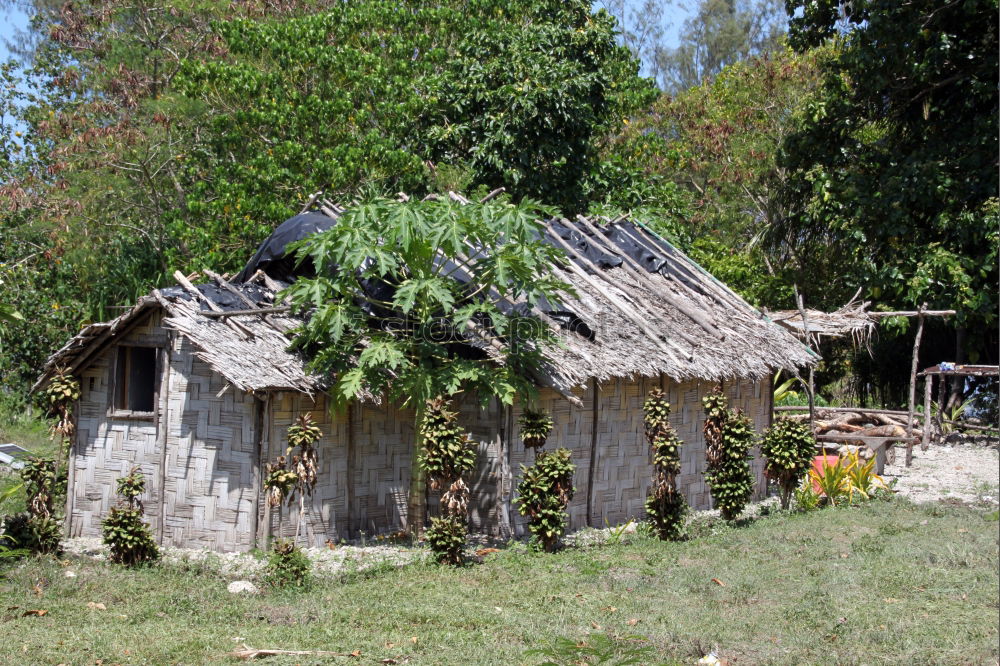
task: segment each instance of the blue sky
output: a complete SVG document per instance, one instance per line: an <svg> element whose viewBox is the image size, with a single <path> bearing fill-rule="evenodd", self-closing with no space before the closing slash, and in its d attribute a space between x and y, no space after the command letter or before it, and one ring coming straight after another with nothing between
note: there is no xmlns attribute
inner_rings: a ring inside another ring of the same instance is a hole
<svg viewBox="0 0 1000 666"><path fill-rule="evenodd" d="M13 35L18 30L24 30L28 24L28 18L21 8L15 7L9 7L6 9L0 9L0 39L0 61L6 61L10 56L6 43Z"/></svg>

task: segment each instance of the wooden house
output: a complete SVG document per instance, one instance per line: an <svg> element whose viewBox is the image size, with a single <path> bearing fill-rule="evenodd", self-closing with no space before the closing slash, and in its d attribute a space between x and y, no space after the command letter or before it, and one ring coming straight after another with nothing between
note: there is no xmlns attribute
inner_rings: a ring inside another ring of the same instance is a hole
<svg viewBox="0 0 1000 666"><path fill-rule="evenodd" d="M115 501L115 480L137 465L147 478L146 515L160 544L223 550L249 550L282 531L294 534L297 508L283 520L262 500L263 465L285 451L287 428L299 414L311 411L324 432L319 447L320 479L308 505L305 539L313 545L404 528L414 443L414 411L373 397L336 412L329 410L321 379L309 375L303 358L287 349L296 320L275 299L289 268L273 242L265 244L241 278L231 282L206 270L207 282L196 286L178 274L180 285L155 290L113 321L88 325L47 361L38 387L62 367L79 378L83 392L75 410L77 428L71 454L67 515L69 536L99 536L101 521ZM703 396L721 381L732 405L743 409L761 430L770 422L773 373L812 364L814 358L805 347L667 242L631 220L584 219L549 221L546 237L566 252L569 262L553 270L578 293L544 318L558 330L561 344L546 351L546 373L538 378L541 404L556 422L546 448L566 447L574 451L576 494L569 507L570 529L641 518L652 466L643 433L642 400L654 385L665 389L673 406L672 422L684 443L679 485L694 509L711 508L711 497L704 479ZM470 396L459 402L460 420L480 445L479 463L471 486L470 519L472 530L504 536L523 534L526 526L511 505L520 463L529 461L516 427L522 404L481 406ZM341 210L327 205L286 222L271 240L295 226L333 224ZM765 487L759 455L753 462L760 495Z"/></svg>

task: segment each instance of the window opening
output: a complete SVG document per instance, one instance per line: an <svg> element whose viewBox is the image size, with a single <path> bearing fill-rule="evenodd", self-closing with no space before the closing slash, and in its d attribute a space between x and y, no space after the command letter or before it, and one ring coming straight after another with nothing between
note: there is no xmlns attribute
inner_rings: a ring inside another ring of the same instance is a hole
<svg viewBox="0 0 1000 666"><path fill-rule="evenodd" d="M115 396L114 409L138 412L153 412L156 383L156 365L157 348L141 347L119 346L116 369Z"/></svg>

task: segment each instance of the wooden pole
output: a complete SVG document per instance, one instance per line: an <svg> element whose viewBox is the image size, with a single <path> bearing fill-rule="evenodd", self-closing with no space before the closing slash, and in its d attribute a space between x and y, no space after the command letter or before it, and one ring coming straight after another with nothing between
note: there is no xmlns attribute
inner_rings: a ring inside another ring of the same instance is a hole
<svg viewBox="0 0 1000 666"><path fill-rule="evenodd" d="M915 406L916 384L918 368L920 346L923 332L924 322L924 310L926 307L926 302L920 306L918 313L918 322L912 354L909 393L907 427L907 437L912 436Z"/></svg>
<svg viewBox="0 0 1000 666"><path fill-rule="evenodd" d="M597 459L598 447L599 402L599 390L597 379L593 378L591 381L592 401L592 427L587 494L587 525L594 528L593 509L594 494L593 490L596 478Z"/></svg>
<svg viewBox="0 0 1000 666"><path fill-rule="evenodd" d="M795 292L797 304L803 324L803 334L806 347L811 351L813 351L810 339L808 325L808 321L804 305L804 299L795 286ZM815 414L814 385L814 369L810 364L807 391L807 395L809 403L809 416L810 430L814 430Z"/></svg>
<svg viewBox="0 0 1000 666"><path fill-rule="evenodd" d="M924 423L922 437L921 450L926 450L929 444L930 433L931 429L931 420L930 416L931 410L933 383L934 375L925 375L924 415ZM907 449L907 466L909 466L912 456L912 442Z"/></svg>

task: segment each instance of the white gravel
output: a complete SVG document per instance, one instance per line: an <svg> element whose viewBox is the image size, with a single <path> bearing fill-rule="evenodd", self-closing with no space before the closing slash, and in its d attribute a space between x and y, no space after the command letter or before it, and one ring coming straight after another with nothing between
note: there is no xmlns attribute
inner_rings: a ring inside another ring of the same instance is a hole
<svg viewBox="0 0 1000 666"><path fill-rule="evenodd" d="M912 466L905 468L905 448L897 447L895 464L887 465L883 477L887 481L896 480L895 490L901 495L919 503L948 500L983 506L997 506L1000 495L1000 453L995 445L985 445L981 443L955 443L930 446L927 451L921 451L919 446L914 447Z"/></svg>
<svg viewBox="0 0 1000 666"><path fill-rule="evenodd" d="M313 573L321 575L331 575L362 571L379 566L402 566L430 558L430 550L379 545L370 547L338 546L332 549L327 547L312 547L302 549L313 563ZM201 549L166 547L161 549L162 563L171 566L193 566L213 572L227 579L258 579L263 576L266 565L266 557L258 554L233 552L223 553ZM78 537L62 542L66 554L103 560L107 558L108 549L99 538Z"/></svg>

